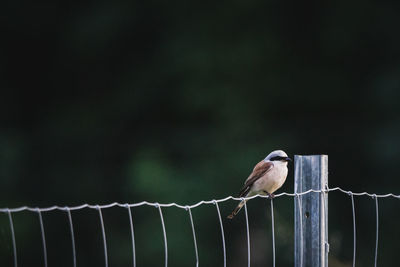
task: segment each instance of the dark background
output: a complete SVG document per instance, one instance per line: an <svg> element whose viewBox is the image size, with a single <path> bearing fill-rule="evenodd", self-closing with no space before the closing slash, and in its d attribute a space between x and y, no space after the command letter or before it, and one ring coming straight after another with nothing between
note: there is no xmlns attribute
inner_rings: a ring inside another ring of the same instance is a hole
<svg viewBox="0 0 400 267"><path fill-rule="evenodd" d="M400 162L400 89L400 27L399 4L386 1L337 1L333 2L263 1L188 2L182 1L81 2L77 3L5 1L0 9L1 34L0 51L0 207L96 204L150 201L192 204L201 200L217 199L236 193L255 164L274 149L283 149L290 155L329 154L329 183L355 192L400 193L396 168ZM346 194L333 193L329 195L330 266L351 266L353 250L351 200ZM163 266L164 248L158 210L149 206L132 209L135 228L138 266ZM104 262L99 219L96 210L85 209L73 212L78 266L102 266ZM168 207L164 211L168 240L170 266L193 266L195 259L189 219L186 211ZM200 262L201 266L220 266L222 262L222 245L216 208L210 204L192 210L198 237ZM269 203L264 200L255 200L248 203L252 246L252 266L266 266L272 264L271 231ZM127 211L114 208L103 211L111 266L132 266L132 256ZM30 212L13 213L20 266L43 266L40 230L37 214ZM49 266L72 266L71 240L65 212L42 213L48 245ZM399 201L392 198L379 201L380 215L379 266L396 266L399 232ZM375 202L369 197L356 197L357 241L357 266L372 266L375 246ZM293 266L293 198L283 197L275 200L277 266ZM228 266L245 266L247 257L244 212L234 222L225 220ZM0 215L0 254L2 266L12 266L12 248L7 214ZM293 166L289 166L288 181L278 192L293 192ZM219 205L224 219L237 202L229 201Z"/></svg>

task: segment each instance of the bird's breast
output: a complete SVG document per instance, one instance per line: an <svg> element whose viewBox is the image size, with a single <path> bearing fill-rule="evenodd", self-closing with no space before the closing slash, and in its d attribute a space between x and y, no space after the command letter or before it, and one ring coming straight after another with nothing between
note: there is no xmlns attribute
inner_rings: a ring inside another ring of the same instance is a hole
<svg viewBox="0 0 400 267"><path fill-rule="evenodd" d="M257 191L266 191L270 193L272 193L279 189L282 186L286 179L288 172L288 170L286 166L280 166L278 165L273 168L269 171L261 178L255 182L254 186L254 190Z"/></svg>

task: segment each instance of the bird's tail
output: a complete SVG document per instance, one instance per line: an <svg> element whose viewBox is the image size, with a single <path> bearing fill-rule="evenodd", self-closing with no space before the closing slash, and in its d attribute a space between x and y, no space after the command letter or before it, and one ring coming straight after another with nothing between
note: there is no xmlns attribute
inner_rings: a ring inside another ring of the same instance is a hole
<svg viewBox="0 0 400 267"><path fill-rule="evenodd" d="M238 205L232 212L229 216L226 217L229 219L233 219L234 215L235 217L244 205L247 200L242 200Z"/></svg>

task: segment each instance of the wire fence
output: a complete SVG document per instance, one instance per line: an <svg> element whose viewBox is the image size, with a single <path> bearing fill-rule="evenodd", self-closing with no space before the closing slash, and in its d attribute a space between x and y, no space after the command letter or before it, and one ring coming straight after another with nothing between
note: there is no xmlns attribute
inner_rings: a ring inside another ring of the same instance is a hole
<svg viewBox="0 0 400 267"><path fill-rule="evenodd" d="M37 213L39 221L42 241L44 266L48 267L45 228L43 221L42 213L49 212L57 210L66 212L70 231L73 261L73 267L77 266L75 239L72 211L75 211L87 208L97 210L101 227L104 255L104 261L105 267L109 266L107 242L102 210L114 207L118 207L126 209L129 220L132 248L132 265L136 267L136 255L135 236L131 208L143 206L151 206L158 209L162 228L164 247L164 265L168 267L168 243L162 208L175 207L187 211L190 221L195 251L196 263L196 267L198 267L200 262L194 221L192 215L191 210L202 205L215 205L219 223L222 241L223 257L223 266L227 267L225 237L224 226L219 206L218 204L230 200L242 201L257 198L269 198L265 196L258 195L247 198L238 198L231 196L222 199L205 201L201 201L192 205L182 205L175 203L168 203L164 204L155 202L149 202L145 201L133 204L116 202L105 205L95 205L85 204L78 206L54 206L43 208L25 206L16 208L0 208L0 213L4 213L8 215L13 252L14 267L18 266L17 246L13 218L12 214L23 211L28 211ZM356 263L356 217L354 201L354 196L367 196L375 199L376 221L375 250L374 261L374 266L377 266L379 233L379 207L378 202L379 198L393 198L400 199L400 195L390 194L377 194L365 192L356 193L351 191L347 191L339 187L334 188L327 188L324 190L310 190L299 193L288 193L284 192L276 195L274 199L284 196L294 197L299 208L299 215L302 216L301 205L301 196L312 193L327 193L336 191L346 194L351 197L353 226L353 267ZM270 199L271 215L272 254L273 266L275 267L276 261L275 242L274 203L273 199ZM246 224L247 248L247 266L251 267L250 234L250 230L247 206L245 202L244 209Z"/></svg>

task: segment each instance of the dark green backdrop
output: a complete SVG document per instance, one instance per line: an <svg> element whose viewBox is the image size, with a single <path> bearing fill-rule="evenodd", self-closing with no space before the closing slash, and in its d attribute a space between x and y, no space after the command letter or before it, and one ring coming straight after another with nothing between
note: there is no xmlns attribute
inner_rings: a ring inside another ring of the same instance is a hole
<svg viewBox="0 0 400 267"><path fill-rule="evenodd" d="M293 1L197 1L65 2L5 1L0 9L1 38L0 47L0 207L67 205L77 205L83 203L103 204L116 201L133 203L145 200L189 204L205 199L221 198L236 193L255 164L276 148L284 149L289 154L329 154L329 185L356 191L400 193L397 167L400 161L400 77L399 3L368 1L307 2ZM329 198L329 219L331 250L330 266L351 266L353 249L351 206L350 197L333 192ZM139 266L163 266L164 249L160 221L156 208L144 207L132 210L137 236L137 258ZM77 239L78 266L102 266L104 261L100 225L96 211L87 209L72 213ZM169 247L170 266L194 266L194 253L189 218L185 211L169 208L164 211ZM222 246L215 206L211 205L192 210L199 237L200 266L220 266L222 262ZM249 201L253 266L269 266L272 262L269 203L264 200ZM131 250L127 215L124 209L104 210L110 266L131 266ZM21 212L14 216L20 266L42 266L40 230L36 213ZM49 266L72 266L71 242L65 212L43 213L48 245ZM398 199L380 200L380 237L379 266L397 266L399 210ZM363 266L372 266L375 241L375 207L372 199L361 197L356 199L357 231L357 263ZM275 201L277 252L277 266L293 266L293 198L283 197ZM229 266L245 266L247 257L244 217L243 213L234 222L224 221L227 233L227 253ZM4 266L12 266L12 249L7 215L0 213L0 260ZM288 180L280 191L293 192L293 165ZM236 202L220 204L224 218Z"/></svg>

